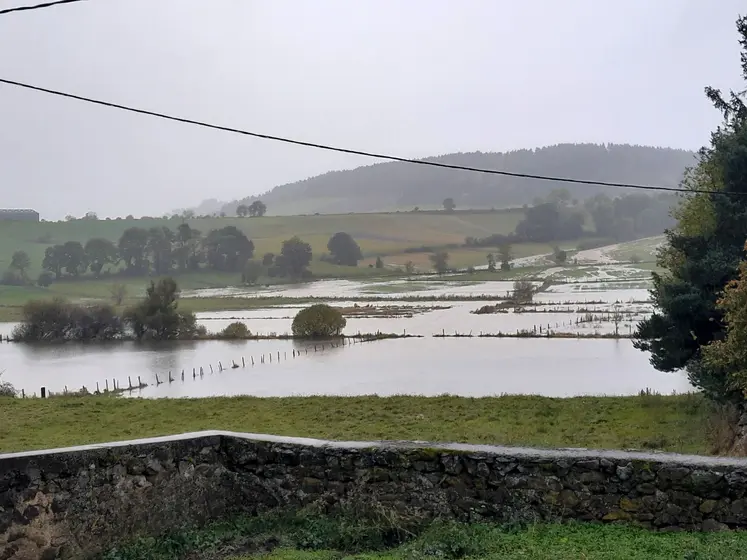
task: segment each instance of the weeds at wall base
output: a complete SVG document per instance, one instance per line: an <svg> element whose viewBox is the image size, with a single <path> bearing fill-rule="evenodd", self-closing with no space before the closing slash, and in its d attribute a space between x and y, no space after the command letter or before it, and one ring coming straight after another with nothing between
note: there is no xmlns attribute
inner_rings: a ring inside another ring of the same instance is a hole
<svg viewBox="0 0 747 560"><path fill-rule="evenodd" d="M155 539L145 539L122 546L103 555L101 560L206 560L250 558L267 556L274 559L319 558L339 558L362 553L361 557L381 560L398 559L406 560L483 558L576 560L580 558L642 558L658 560L677 558L692 560L703 558L740 558L747 544L747 533L736 532L697 534L687 532L671 533L653 533L644 529L614 524L576 524L501 525L477 522L468 524L459 522L435 520L418 526L415 531L393 531L390 527L375 522L305 513L236 518L233 522L212 525L200 530L189 530Z"/></svg>

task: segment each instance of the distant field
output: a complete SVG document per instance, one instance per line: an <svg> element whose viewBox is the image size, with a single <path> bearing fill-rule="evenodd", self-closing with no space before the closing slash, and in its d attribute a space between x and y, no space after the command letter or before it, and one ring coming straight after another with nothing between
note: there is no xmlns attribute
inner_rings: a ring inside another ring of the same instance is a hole
<svg viewBox="0 0 747 560"><path fill-rule="evenodd" d="M253 218L209 218L188 220L190 226L204 232L230 225L238 227L255 243L255 256L269 252L278 253L284 240L296 235L312 245L314 257L310 270L315 278L359 278L373 279L396 274L396 266L412 260L419 271L430 271L429 253L403 253L406 248L462 244L467 236L482 237L497 233L506 234L512 232L525 213L520 209L493 211L459 211L449 214L437 212L288 216ZM116 242L125 230L131 227L147 228L165 226L175 230L183 220L177 219L152 218L135 220L76 220L68 222L0 222L0 274L8 267L13 252L20 250L27 252L31 258L30 278L36 278L40 272L45 249L51 245L72 241L84 243L91 238L100 237ZM68 279L55 283L49 288L0 286L0 320L16 320L20 315L20 306L28 300L54 297L108 299L110 286L115 282L126 284L128 301L143 295L148 278L103 277L100 281L86 277L76 281ZM340 267L322 261L318 258L327 251L326 246L330 236L340 231L347 231L359 242L365 257L358 267ZM238 273L202 272L176 275L181 289L216 288L239 284L240 278ZM451 266L465 267L485 264L490 249L479 250L459 248L451 251ZM550 252L550 245L522 244L516 246L514 252L517 257ZM378 254L387 266L383 269L372 268ZM282 279L261 278L261 284L282 282Z"/></svg>
<svg viewBox="0 0 747 560"><path fill-rule="evenodd" d="M238 227L254 242L257 256L269 252L279 253L282 241L296 235L312 245L313 253L318 256L327 251L326 246L329 239L336 232L345 231L356 239L365 255L397 255L409 247L463 243L466 236L484 237L496 233L506 234L513 231L525 212L520 209L484 211L446 213L398 213L301 216L268 216L260 218L212 218L187 220L190 226L205 232L230 225ZM32 263L31 277L39 274L45 249L50 245L72 240L83 243L92 238L99 236L116 242L127 228L165 226L176 229L183 220L155 218L136 220L79 220L67 222L28 223L24 222L0 222L0 272L6 268L14 251L23 250L30 255Z"/></svg>

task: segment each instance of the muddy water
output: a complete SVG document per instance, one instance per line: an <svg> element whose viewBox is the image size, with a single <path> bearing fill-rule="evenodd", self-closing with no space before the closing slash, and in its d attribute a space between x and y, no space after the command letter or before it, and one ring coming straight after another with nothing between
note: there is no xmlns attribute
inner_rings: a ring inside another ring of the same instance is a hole
<svg viewBox="0 0 747 560"><path fill-rule="evenodd" d="M32 394L43 386L53 391L69 388L104 386L105 379L127 387L128 375L135 382L138 376L150 386L132 395L146 397L198 397L241 394L262 396L399 394L484 396L502 394L538 394L557 397L580 395L618 395L633 394L646 387L664 393L689 391L690 387L684 375L658 373L650 366L646 355L634 349L628 340L449 339L425 338L390 340L333 348L326 344L324 350L288 341L211 341L145 344L130 343L42 345L0 344L0 362L5 370L4 379ZM230 365L234 360L240 367L242 356L248 365L233 370ZM156 375L166 383L156 386ZM176 380L168 383L169 370ZM192 378L192 367L198 372L196 378ZM182 368L185 372L185 381L180 380ZM219 361L226 369L219 373ZM205 375L198 375L201 366Z"/></svg>
<svg viewBox="0 0 747 560"><path fill-rule="evenodd" d="M477 315L470 312L482 306L484 302L453 303L450 308L432 310L421 313L414 313L409 317L390 317L382 316L348 317L344 333L350 335L376 332L430 336L437 334L478 334L514 333L518 330L534 330L545 333L548 328L554 332L589 334L614 332L616 326L607 319L611 308L607 306L591 306L596 317L602 316L603 321L582 322L586 313L564 312L569 306L559 306L557 311L547 308L551 312L531 313L504 313ZM205 325L210 332L217 332L236 320L243 321L254 334L265 335L275 334L281 335L290 333L293 316L300 308L278 308L274 309L201 313L198 317L200 323ZM638 322L649 313L645 305L628 308L636 314L626 315L618 325L618 333L629 334Z"/></svg>
<svg viewBox="0 0 747 560"><path fill-rule="evenodd" d="M326 298L349 297L353 299L357 297L375 297L385 299L395 299L405 297L426 297L451 296L455 297L490 296L505 296L512 288L513 282L453 282L399 280L383 282L364 282L341 280L323 280L309 283L266 288L243 288L237 287L217 289L206 289L184 292L183 297L214 297L219 296L250 297L283 297L304 298L309 297Z"/></svg>

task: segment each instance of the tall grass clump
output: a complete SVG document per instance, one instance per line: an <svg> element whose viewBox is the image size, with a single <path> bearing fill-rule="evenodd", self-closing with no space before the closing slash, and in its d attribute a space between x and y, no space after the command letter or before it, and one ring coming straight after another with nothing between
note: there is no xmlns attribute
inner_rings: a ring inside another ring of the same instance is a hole
<svg viewBox="0 0 747 560"><path fill-rule="evenodd" d="M17 394L15 387L10 383L6 381L2 381L2 374L5 372L0 372L0 397L15 397Z"/></svg>

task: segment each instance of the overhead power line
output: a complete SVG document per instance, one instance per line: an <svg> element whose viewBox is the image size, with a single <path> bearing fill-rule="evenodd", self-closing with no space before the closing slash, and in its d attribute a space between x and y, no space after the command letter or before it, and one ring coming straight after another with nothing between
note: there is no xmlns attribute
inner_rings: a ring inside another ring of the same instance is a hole
<svg viewBox="0 0 747 560"><path fill-rule="evenodd" d="M599 181L540 175L458 165L439 162L407 158L391 155L339 147L254 132L151 111L46 88L3 78L0 78L0 83L57 96L76 100L129 112L236 134L290 144L384 160L395 161L417 165L519 178L556 182L643 190L690 193L747 195L747 192L729 193L718 191L614 182Z"/></svg>
<svg viewBox="0 0 747 560"><path fill-rule="evenodd" d="M4 15L10 13L17 12L34 10L52 7L63 4L66 4L80 2L86 0L57 0L34 5L13 7L13 8L0 9L0 15Z"/></svg>

